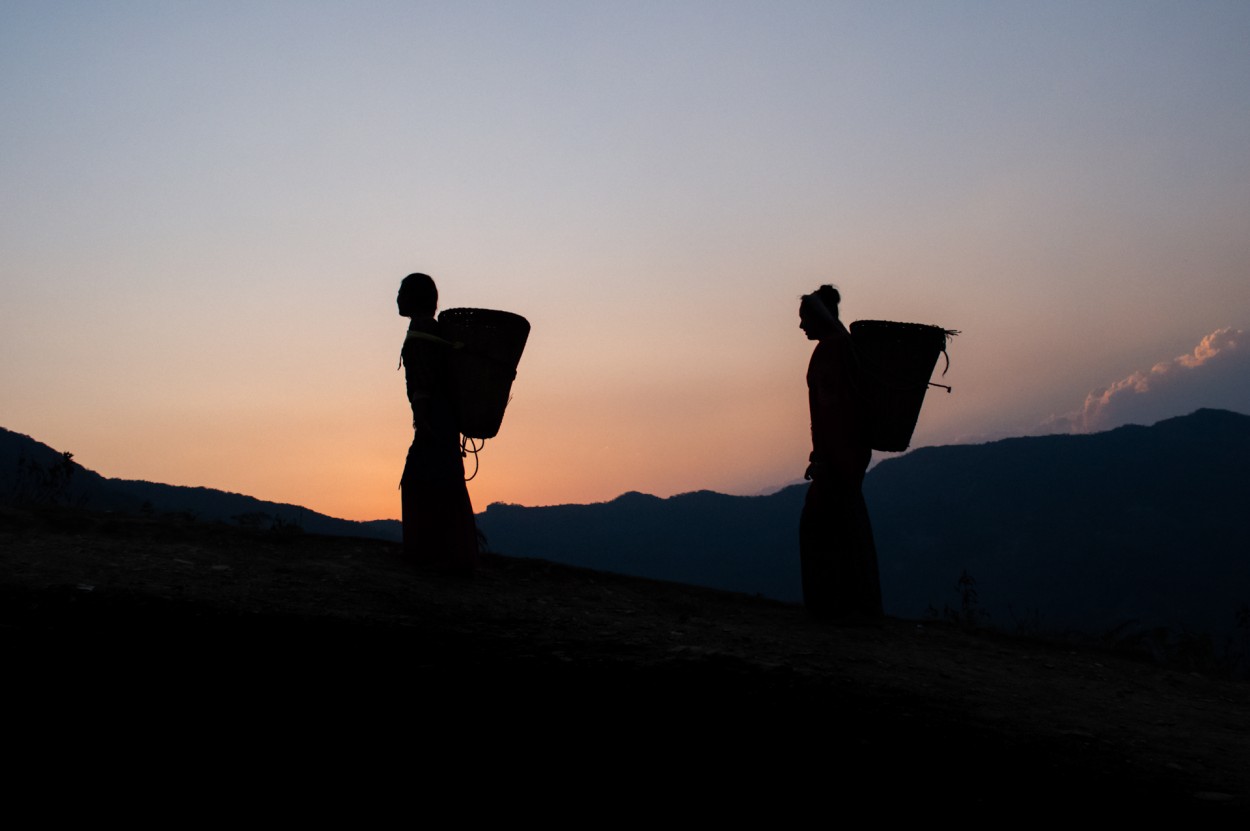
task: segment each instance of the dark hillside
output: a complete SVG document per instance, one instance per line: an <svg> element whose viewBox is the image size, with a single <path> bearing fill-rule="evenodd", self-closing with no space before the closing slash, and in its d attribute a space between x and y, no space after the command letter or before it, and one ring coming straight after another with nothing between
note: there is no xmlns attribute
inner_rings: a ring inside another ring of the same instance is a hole
<svg viewBox="0 0 1250 831"><path fill-rule="evenodd" d="M375 770L428 783L472 777L473 789L497 794L520 787L534 810L569 811L589 798L625 816L646 809L695 810L703 817L766 810L771 815L828 806L926 821L942 816L1101 816L1122 819L1241 816L1250 804L1250 687L1109 655L892 618L875 627L842 628L814 623L793 605L682 585L592 572L531 560L490 557L473 580L444 577L405 566L392 543L160 519L9 509L0 513L0 631L6 662L9 711L17 718L6 749L30 771L56 769L86 752L117 757L92 773L96 780L134 789L133 749L144 748L165 779L223 787L241 775L270 793L310 774L320 781Z"/></svg>

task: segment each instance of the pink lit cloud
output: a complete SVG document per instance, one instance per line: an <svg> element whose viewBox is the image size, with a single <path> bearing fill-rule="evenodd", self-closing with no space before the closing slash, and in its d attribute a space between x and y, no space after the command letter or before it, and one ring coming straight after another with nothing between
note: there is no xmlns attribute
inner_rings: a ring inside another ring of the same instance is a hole
<svg viewBox="0 0 1250 831"><path fill-rule="evenodd" d="M1101 390L1090 392L1080 410L1048 419L1038 432L1085 433L1111 429L1126 424L1150 424L1165 418L1186 414L1202 407L1220 408L1250 414L1250 340L1242 329L1227 327L1210 332L1191 352L1132 373Z"/></svg>

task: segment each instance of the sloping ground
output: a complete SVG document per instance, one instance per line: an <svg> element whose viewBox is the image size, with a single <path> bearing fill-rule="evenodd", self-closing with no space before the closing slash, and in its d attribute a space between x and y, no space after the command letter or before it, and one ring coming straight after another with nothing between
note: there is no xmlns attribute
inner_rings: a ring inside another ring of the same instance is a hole
<svg viewBox="0 0 1250 831"><path fill-rule="evenodd" d="M489 557L475 578L456 578L412 568L392 543L82 514L36 515L0 513L0 624L21 756L66 759L84 746L142 748L148 764L233 776L378 769L428 785L448 778L488 791L519 781L551 802L591 793L627 812L658 798L711 814L818 806L839 812L868 806L881 816L1070 816L1242 815L1250 806L1250 686L1105 654L898 619L863 628L814 623L796 606L693 587L604 574L528 560Z"/></svg>

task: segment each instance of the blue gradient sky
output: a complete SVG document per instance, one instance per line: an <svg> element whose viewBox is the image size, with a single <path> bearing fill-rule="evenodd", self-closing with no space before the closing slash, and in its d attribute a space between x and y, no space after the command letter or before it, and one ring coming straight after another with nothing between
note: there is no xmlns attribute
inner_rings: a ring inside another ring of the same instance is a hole
<svg viewBox="0 0 1250 831"><path fill-rule="evenodd" d="M527 315L534 327L505 424L471 489L475 504L596 501L633 489L664 495L699 488L750 493L801 476L808 447L803 377L810 346L797 327L797 296L831 280L844 290L844 317L918 321L964 330L951 347L953 394L929 396L916 444L977 440L1044 429L1091 429L1213 405L1250 411L1250 97L1250 4L1205 2L551 3L6 3L0 4L0 424L67 450L106 475L220 487L359 519L398 515L397 481L410 431L397 359L404 328L392 301L401 276L422 269L439 281L444 305L503 308ZM1119 397L1098 419L1074 417L1105 393Z"/></svg>

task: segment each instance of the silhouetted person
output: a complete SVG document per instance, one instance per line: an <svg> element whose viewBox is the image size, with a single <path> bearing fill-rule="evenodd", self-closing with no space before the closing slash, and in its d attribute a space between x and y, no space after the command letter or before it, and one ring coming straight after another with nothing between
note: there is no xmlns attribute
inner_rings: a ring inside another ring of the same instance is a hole
<svg viewBox="0 0 1250 831"><path fill-rule="evenodd" d="M465 481L453 391L450 358L451 345L443 338L435 316L438 296L435 284L427 274L414 273L402 280L397 299L399 315L412 318L401 354L413 416L414 438L407 457L401 481L404 554L412 559L447 571L468 572L474 568L477 552L477 538L472 508Z"/></svg>
<svg viewBox="0 0 1250 831"><path fill-rule="evenodd" d="M852 619L877 617L883 614L876 554L869 517L862 492L862 482L871 458L862 378L849 333L838 317L839 291L827 284L800 300L800 326L809 339L818 341L807 372L813 448L805 477L811 480L800 522L800 549L804 603L818 617Z"/></svg>

